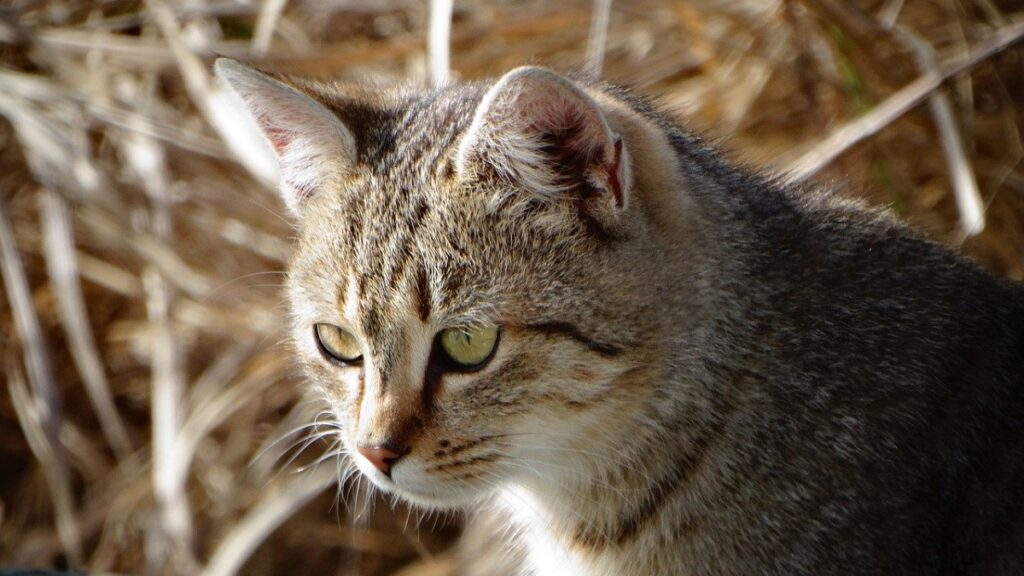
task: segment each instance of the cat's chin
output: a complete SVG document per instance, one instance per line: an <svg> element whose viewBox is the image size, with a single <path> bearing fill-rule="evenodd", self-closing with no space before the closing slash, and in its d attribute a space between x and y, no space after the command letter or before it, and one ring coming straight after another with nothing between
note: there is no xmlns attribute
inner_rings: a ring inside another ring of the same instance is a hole
<svg viewBox="0 0 1024 576"><path fill-rule="evenodd" d="M433 510L461 510L473 506L485 495L483 490L477 490L463 486L447 486L442 483L424 481L401 474L401 470L396 470L395 474L390 478L382 474L374 472L364 475L368 477L376 488L389 495L394 495L416 507Z"/></svg>
<svg viewBox="0 0 1024 576"><path fill-rule="evenodd" d="M480 498L476 497L468 497L466 494L442 492L416 492L409 490L398 488L392 492L410 504L416 507L432 510L462 510L472 506Z"/></svg>

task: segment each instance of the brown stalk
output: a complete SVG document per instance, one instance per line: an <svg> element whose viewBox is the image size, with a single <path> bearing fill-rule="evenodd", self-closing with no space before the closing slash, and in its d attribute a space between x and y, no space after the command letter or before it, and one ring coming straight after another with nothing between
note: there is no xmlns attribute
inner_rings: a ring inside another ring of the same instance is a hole
<svg viewBox="0 0 1024 576"><path fill-rule="evenodd" d="M117 410L92 331L78 278L78 266L76 261L71 226L71 214L66 201L58 194L50 190L43 190L39 196L47 269L55 291L57 304L64 330L68 338L72 355L107 440L119 458L124 458L131 452L132 448L125 425Z"/></svg>
<svg viewBox="0 0 1024 576"><path fill-rule="evenodd" d="M1024 22L1015 22L1000 29L971 49L969 53L954 58L943 63L935 70L927 72L877 105L868 113L834 130L818 143L806 146L807 151L795 160L789 162L786 171L786 180L793 184L802 182L818 173L836 158L851 147L876 133L922 102L948 79L964 72L1020 41L1024 34Z"/></svg>

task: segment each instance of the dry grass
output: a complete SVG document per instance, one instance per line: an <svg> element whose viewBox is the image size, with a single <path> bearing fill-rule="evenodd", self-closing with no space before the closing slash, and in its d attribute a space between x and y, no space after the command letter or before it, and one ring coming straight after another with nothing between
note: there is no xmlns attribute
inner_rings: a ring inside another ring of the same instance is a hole
<svg viewBox="0 0 1024 576"><path fill-rule="evenodd" d="M83 567L96 572L167 574L387 573L416 560L406 575L435 573L446 565L442 551L457 529L456 523L434 517L406 530L407 510L363 512L353 486L335 496L333 463L315 464L328 447L316 442L294 459L312 414L282 339L281 272L292 230L272 189L260 149L251 148L210 77L208 65L215 54L231 55L271 70L428 83L493 75L525 62L592 71L654 97L742 161L792 170L792 178L822 177L848 180L850 191L883 203L943 241L958 245L998 274L1024 279L1024 175L1019 168L1024 107L1024 51L1015 44L1024 32L1024 14L997 0L702 0L458 2L414 2L410 0L246 3L227 1L18 0L0 9L0 258L7 305L0 308L0 334L7 393L0 396L0 565Z"/></svg>

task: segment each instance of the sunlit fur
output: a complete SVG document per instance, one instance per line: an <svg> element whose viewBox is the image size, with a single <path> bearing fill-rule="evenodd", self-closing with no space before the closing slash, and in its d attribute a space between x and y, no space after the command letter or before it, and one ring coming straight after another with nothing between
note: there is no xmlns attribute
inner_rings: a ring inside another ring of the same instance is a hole
<svg viewBox="0 0 1024 576"><path fill-rule="evenodd" d="M575 83L540 69L519 69L500 81L441 88L370 90L288 79L353 134L357 158L331 158L324 179L307 197L288 199L298 216L299 234L288 280L295 347L311 384L326 401L343 450L376 488L428 509L474 508L496 539L478 540L467 570L494 574L497 564L479 558L497 540L523 571L540 575L761 574L1011 574L1022 565L1024 297L882 214L816 190L791 190L728 166L712 151L621 90ZM436 334L447 327L493 324L503 327L496 355L479 373L443 373L428 391L428 360ZM335 323L363 342L364 363L343 368L326 360L315 346L312 326ZM356 443L379 444L397 438L411 447L387 478L357 454ZM522 143L555 125L562 140ZM517 116L527 122L488 123Z"/></svg>

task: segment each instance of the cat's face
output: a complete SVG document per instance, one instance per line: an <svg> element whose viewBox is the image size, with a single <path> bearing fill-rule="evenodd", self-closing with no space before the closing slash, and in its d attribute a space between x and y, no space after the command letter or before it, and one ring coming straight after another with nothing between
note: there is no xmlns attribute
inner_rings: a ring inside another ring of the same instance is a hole
<svg viewBox="0 0 1024 576"><path fill-rule="evenodd" d="M514 476L571 473L577 454L614 439L606 436L631 394L620 380L633 365L623 337L604 325L615 320L618 312L603 310L615 301L581 288L593 280L582 264L599 255L599 244L587 245L586 238L567 238L488 213L487 202L472 190L418 189L395 205L402 192L381 180L368 178L352 187L356 200L333 201L302 224L302 239L288 278L295 339L312 382L321 390L341 426L345 446L363 472L381 487L425 504L446 504L471 498ZM388 449L401 454L385 474L359 453L359 446Z"/></svg>
<svg viewBox="0 0 1024 576"><path fill-rule="evenodd" d="M231 78L245 70L220 71L247 101L281 158L283 184L299 223L299 239L287 280L295 343L308 377L328 403L346 452L375 486L424 506L441 507L466 504L508 483L569 483L579 481L604 464L636 421L654 353L650 323L635 321L633 296L642 289L641 280L620 272L636 232L625 209L631 180L622 140L612 132L591 100L559 77L537 68L511 73L495 86L452 90L423 97L381 99L374 113L346 118L344 110L322 93L287 108L289 93L278 94L273 109L253 105L245 82L273 82L265 78ZM284 131L305 121L304 133L316 132L317 143ZM530 116L538 103L551 106L539 120ZM287 166L289 154L306 158L302 166ZM324 128L326 107L340 123ZM271 84L258 90L287 90Z"/></svg>

